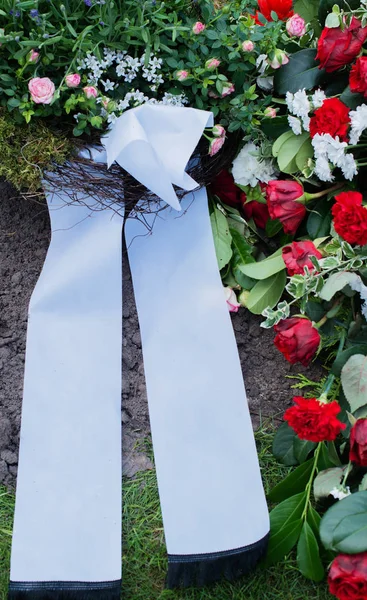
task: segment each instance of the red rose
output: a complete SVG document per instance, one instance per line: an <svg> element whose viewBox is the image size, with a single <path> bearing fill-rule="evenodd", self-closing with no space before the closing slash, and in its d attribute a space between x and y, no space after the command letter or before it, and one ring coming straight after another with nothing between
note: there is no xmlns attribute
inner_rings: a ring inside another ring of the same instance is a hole
<svg viewBox="0 0 367 600"><path fill-rule="evenodd" d="M341 407L336 400L329 403L323 403L315 398L308 399L301 397L294 397L295 406L288 408L283 417L293 429L300 439L314 442L331 441L335 440L341 431L346 428L346 425L339 421L336 417L341 411Z"/></svg>
<svg viewBox="0 0 367 600"><path fill-rule="evenodd" d="M247 195L243 194L242 199L243 204L242 205L243 213L246 219L248 220L252 218L257 226L265 230L266 222L270 217L267 205L256 201L257 200L246 203L246 196Z"/></svg>
<svg viewBox="0 0 367 600"><path fill-rule="evenodd" d="M349 81L351 91L355 93L360 93L367 97L367 56L363 56L358 58L356 62L351 69Z"/></svg>
<svg viewBox="0 0 367 600"><path fill-rule="evenodd" d="M264 16L267 21L272 21L271 12L275 12L281 21L285 21L293 15L294 13L292 9L293 0L258 0L259 9L256 13L256 23L262 25L258 18L258 14L260 13Z"/></svg>
<svg viewBox="0 0 367 600"><path fill-rule="evenodd" d="M293 364L299 362L305 366L308 366L319 347L321 339L318 331L307 318L294 317L282 321L274 327L277 334L274 340L274 344L283 354L288 361Z"/></svg>
<svg viewBox="0 0 367 600"><path fill-rule="evenodd" d="M350 244L357 244L362 246L367 244L367 208L362 206L362 193L349 191L351 192L343 192L335 197L336 202L332 208L332 214L334 218L334 228L339 235Z"/></svg>
<svg viewBox="0 0 367 600"><path fill-rule="evenodd" d="M323 105L315 111L310 121L310 134L312 138L317 134L329 134L333 137L339 136L340 140L344 142L347 141L347 135L350 123L349 112L349 108L337 98L331 98L324 100Z"/></svg>
<svg viewBox="0 0 367 600"><path fill-rule="evenodd" d="M366 600L367 596L367 552L351 555L341 554L334 559L331 566L328 577L329 587L330 592L340 600Z"/></svg>
<svg viewBox="0 0 367 600"><path fill-rule="evenodd" d="M236 186L233 178L231 174L226 170L222 170L212 182L210 188L212 193L218 196L221 201L226 204L233 207L239 207L241 203L241 190Z"/></svg>
<svg viewBox="0 0 367 600"><path fill-rule="evenodd" d="M293 242L282 249L282 256L287 269L288 275L291 276L304 273L304 267L307 266L311 272L314 268L314 266L309 257L313 255L318 258L322 258L322 254L316 248L312 241L305 241L301 242Z"/></svg>
<svg viewBox="0 0 367 600"><path fill-rule="evenodd" d="M343 29L341 27L333 28L329 28L325 27L319 39L318 46L318 52L316 57L320 62L320 68L324 68L328 72L333 72L352 62L360 52L364 43L367 38L367 27L362 28L360 20L353 17L350 26Z"/></svg>
<svg viewBox="0 0 367 600"><path fill-rule="evenodd" d="M287 180L273 180L268 183L266 190L267 201L270 217L281 221L285 233L294 234L306 214L306 208L300 201L304 196L304 191L302 186L295 181Z"/></svg>
<svg viewBox="0 0 367 600"><path fill-rule="evenodd" d="M351 461L358 465L362 467L367 467L367 417L362 419L358 419L356 423L352 427L350 435L350 453L349 457Z"/></svg>

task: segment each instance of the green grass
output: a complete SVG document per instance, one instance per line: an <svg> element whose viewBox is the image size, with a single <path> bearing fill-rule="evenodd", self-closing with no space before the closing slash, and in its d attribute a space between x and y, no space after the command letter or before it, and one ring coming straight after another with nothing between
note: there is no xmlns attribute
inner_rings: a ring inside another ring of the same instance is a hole
<svg viewBox="0 0 367 600"><path fill-rule="evenodd" d="M315 584L305 579L297 570L294 555L267 570L258 569L255 573L233 584L223 583L208 588L173 591L164 589L164 581L166 569L166 556L155 472L140 473L135 479L124 482L124 500L123 521L124 525L123 558L123 600L130 600L306 600L331 600L326 583ZM3 488L0 492L0 600L6 600L9 566L11 537L9 536L14 506L14 495ZM286 470L279 466L271 455L272 430L262 428L256 435L260 460L266 492L285 475Z"/></svg>

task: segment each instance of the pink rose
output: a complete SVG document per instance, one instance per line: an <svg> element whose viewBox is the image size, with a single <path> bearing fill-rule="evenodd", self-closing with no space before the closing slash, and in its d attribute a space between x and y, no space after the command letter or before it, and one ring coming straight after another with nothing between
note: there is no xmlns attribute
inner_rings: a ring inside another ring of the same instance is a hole
<svg viewBox="0 0 367 600"><path fill-rule="evenodd" d="M226 131L224 127L220 125L215 125L212 130L213 135L216 137L225 137L226 133Z"/></svg>
<svg viewBox="0 0 367 600"><path fill-rule="evenodd" d="M213 156L219 152L219 151L222 147L225 141L225 137L217 137L213 139L212 139L210 144L209 151L209 156Z"/></svg>
<svg viewBox="0 0 367 600"><path fill-rule="evenodd" d="M252 52L254 49L254 44L251 40L247 40L242 43L242 50L245 52Z"/></svg>
<svg viewBox="0 0 367 600"><path fill-rule="evenodd" d="M38 60L40 55L38 54L40 53L34 50L31 50L28 55L28 62L31 63L36 63Z"/></svg>
<svg viewBox="0 0 367 600"><path fill-rule="evenodd" d="M286 64L290 61L287 55L284 51L277 49L276 48L272 62L271 60L270 65L273 69L277 69Z"/></svg>
<svg viewBox="0 0 367 600"><path fill-rule="evenodd" d="M212 59L207 60L205 64L205 68L208 70L213 70L219 67L221 63L221 61L215 58L210 58Z"/></svg>
<svg viewBox="0 0 367 600"><path fill-rule="evenodd" d="M289 18L286 23L286 29L289 35L296 37L302 37L306 32L306 24L304 19L298 14L295 14Z"/></svg>
<svg viewBox="0 0 367 600"><path fill-rule="evenodd" d="M195 35L197 35L201 33L205 30L206 27L202 22L198 21L193 26L192 30Z"/></svg>
<svg viewBox="0 0 367 600"><path fill-rule="evenodd" d="M241 305L238 303L236 295L232 288L228 287L225 287L224 290L226 300L229 312L232 312L237 313Z"/></svg>
<svg viewBox="0 0 367 600"><path fill-rule="evenodd" d="M33 102L37 104L50 104L53 98L55 91L55 85L50 79L46 77L42 78L37 77L31 79L28 84L28 88L30 92Z"/></svg>
<svg viewBox="0 0 367 600"><path fill-rule="evenodd" d="M176 74L176 79L179 81L184 81L188 78L189 74L189 72L185 70L178 70Z"/></svg>
<svg viewBox="0 0 367 600"><path fill-rule="evenodd" d="M231 82L228 82L223 85L223 88L221 96L224 97L225 97L231 94L235 91L235 87L234 86Z"/></svg>
<svg viewBox="0 0 367 600"><path fill-rule="evenodd" d="M83 90L85 94L88 99L95 98L97 97L98 93L97 89L93 86L87 86L83 88Z"/></svg>
<svg viewBox="0 0 367 600"><path fill-rule="evenodd" d="M74 88L79 86L81 80L81 76L79 74L75 73L74 74L70 74L66 75L65 80L66 85L70 88Z"/></svg>
<svg viewBox="0 0 367 600"><path fill-rule="evenodd" d="M274 118L277 116L277 112L275 108L271 107L267 107L264 112L265 117L270 118Z"/></svg>

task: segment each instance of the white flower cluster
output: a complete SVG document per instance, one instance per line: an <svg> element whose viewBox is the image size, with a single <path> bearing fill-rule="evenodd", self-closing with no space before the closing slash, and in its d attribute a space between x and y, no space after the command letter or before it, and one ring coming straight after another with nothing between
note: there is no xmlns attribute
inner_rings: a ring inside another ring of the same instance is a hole
<svg viewBox="0 0 367 600"><path fill-rule="evenodd" d="M315 159L316 159L314 173L318 176L320 180L328 182L334 180L330 163L336 167L340 168L344 176L347 180L352 180L358 171L356 162L352 154L344 152L348 147L347 142L340 142L339 137L334 138L329 134L316 134L312 140L312 145L314 149Z"/></svg>
<svg viewBox="0 0 367 600"><path fill-rule="evenodd" d="M103 75L110 67L115 66L116 76L125 82L131 83L139 74L151 84L152 91L156 91L158 87L164 82L161 72L163 60L152 54L146 64L146 58L145 53L139 58L135 58L127 54L127 51L117 52L105 48L103 54L103 60L98 59L95 55L88 53L86 57L79 62L78 70L87 71L88 84L97 85ZM115 84L108 79L107 81L102 81L106 91L114 89Z"/></svg>
<svg viewBox="0 0 367 600"><path fill-rule="evenodd" d="M349 115L351 123L350 138L350 144L357 144L362 134L367 127L367 104L362 105L357 107L355 111L350 111Z"/></svg>
<svg viewBox="0 0 367 600"><path fill-rule="evenodd" d="M260 155L260 148L251 142L246 144L239 153L233 162L232 174L236 183L243 186L248 186L255 187L259 182L268 183L276 175L271 161L267 159L262 159Z"/></svg>
<svg viewBox="0 0 367 600"><path fill-rule="evenodd" d="M286 101L288 109L291 114L288 118L288 121L291 128L295 135L299 135L302 133L302 129L308 132L310 128L310 117L309 115L310 111L321 107L326 97L324 92L320 89L315 91L313 95L309 98L304 89L298 91L294 94L287 92L286 97Z"/></svg>

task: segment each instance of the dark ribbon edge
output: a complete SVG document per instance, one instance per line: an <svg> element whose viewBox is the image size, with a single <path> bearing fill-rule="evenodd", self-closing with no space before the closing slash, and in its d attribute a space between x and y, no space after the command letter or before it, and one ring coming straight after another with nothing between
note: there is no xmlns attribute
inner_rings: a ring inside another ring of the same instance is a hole
<svg viewBox="0 0 367 600"><path fill-rule="evenodd" d="M228 581L233 581L245 575L255 568L257 564L265 554L268 546L269 533L260 540L248 546L220 552L204 554L188 555L168 555L168 569L166 581L166 588L171 589L177 588L200 587L214 583L225 577Z"/></svg>
<svg viewBox="0 0 367 600"><path fill-rule="evenodd" d="M121 592L121 579L112 581L98 582L64 581L20 582L10 581L8 591L8 599L11 600L120 600Z"/></svg>

